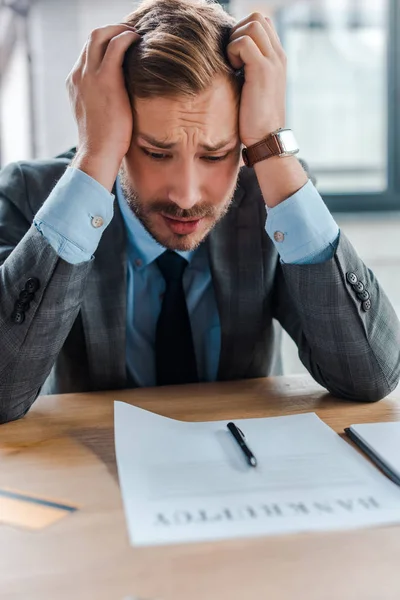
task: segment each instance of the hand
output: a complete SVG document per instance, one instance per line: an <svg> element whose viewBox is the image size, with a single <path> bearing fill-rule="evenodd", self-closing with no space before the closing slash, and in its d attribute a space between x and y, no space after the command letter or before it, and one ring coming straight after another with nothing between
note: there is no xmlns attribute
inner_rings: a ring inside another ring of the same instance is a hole
<svg viewBox="0 0 400 600"><path fill-rule="evenodd" d="M285 126L286 63L286 57L277 34L270 19L265 17L259 13L254 13L238 23L233 29L227 51L229 59L234 69L239 69L244 66L245 81L241 95L239 121L239 133L241 141L246 147L258 142L274 131Z"/></svg>
<svg viewBox="0 0 400 600"><path fill-rule="evenodd" d="M66 82L74 115L78 126L78 153L75 162L106 187L111 189L119 170L122 160L130 147L133 125L132 110L125 85L122 67L124 56L129 46L141 37L128 25L112 25L95 29L90 35L76 64L69 75Z"/></svg>

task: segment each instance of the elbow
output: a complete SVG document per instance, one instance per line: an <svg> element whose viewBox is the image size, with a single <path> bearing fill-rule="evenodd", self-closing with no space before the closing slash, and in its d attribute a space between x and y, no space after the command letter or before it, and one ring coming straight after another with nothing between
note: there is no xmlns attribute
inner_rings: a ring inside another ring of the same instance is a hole
<svg viewBox="0 0 400 600"><path fill-rule="evenodd" d="M11 396L5 397L2 395L0 387L0 396L1 400L0 407L0 425L12 422L20 419L24 417L30 409L39 394L39 390L36 390L34 393L24 394L23 398L16 402Z"/></svg>
<svg viewBox="0 0 400 600"><path fill-rule="evenodd" d="M384 398L394 391L398 386L400 382L400 350L393 364L390 368L386 367L385 372L382 372L379 384L376 385L373 391L376 396L370 400L375 401L380 400Z"/></svg>
<svg viewBox="0 0 400 600"><path fill-rule="evenodd" d="M6 408L0 408L0 425L3 425L20 419L25 416L29 409L22 411L24 412L20 412L13 410L8 409Z"/></svg>
<svg viewBox="0 0 400 600"><path fill-rule="evenodd" d="M369 363L369 368L357 369L357 365L352 365L346 364L344 368L337 369L338 374L340 371L343 375L339 378L337 373L333 372L332 370L328 373L319 366L313 363L313 368L310 372L314 378L334 396L338 398L350 401L365 402L376 402L382 400L394 391L400 383L400 347L394 356L392 352L390 359L383 364L375 359Z"/></svg>
<svg viewBox="0 0 400 600"><path fill-rule="evenodd" d="M391 393L392 389L386 385L376 385L367 389L361 390L359 392L353 399L357 401L362 401L371 403L380 401L386 397Z"/></svg>
<svg viewBox="0 0 400 600"><path fill-rule="evenodd" d="M382 377L379 379L366 381L361 384L357 384L353 382L353 384L345 387L344 386L328 385L326 386L329 392L336 397L351 401L366 402L376 402L383 399L396 389L400 379L400 375L394 375L388 380Z"/></svg>
<svg viewBox="0 0 400 600"><path fill-rule="evenodd" d="M371 374L370 378L365 377L365 385L361 385L358 391L358 399L370 402L375 402L383 399L393 392L398 386L400 382L400 349L392 359L391 364L386 363L383 366L381 362L379 371L374 375Z"/></svg>
<svg viewBox="0 0 400 600"><path fill-rule="evenodd" d="M400 352L394 369L391 372L389 377L388 378L388 391L387 395L395 390L399 386L400 382Z"/></svg>

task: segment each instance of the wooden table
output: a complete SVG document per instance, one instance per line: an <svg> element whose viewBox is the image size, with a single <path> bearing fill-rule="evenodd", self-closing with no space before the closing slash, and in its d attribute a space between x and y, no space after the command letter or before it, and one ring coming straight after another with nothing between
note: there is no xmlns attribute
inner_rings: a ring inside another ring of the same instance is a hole
<svg viewBox="0 0 400 600"><path fill-rule="evenodd" d="M306 375L238 382L113 392L41 397L25 419L0 427L0 484L44 497L55 498L78 505L81 509L46 529L34 532L0 525L0 599L5 600L123 600L129 597L150 600L345 600L383 600L400 598L400 527L386 527L328 534L308 534L164 547L137 549L129 546L116 472L113 448L113 399L119 399L173 418L192 421L262 417L313 411L338 432L351 423L400 420L400 404L392 397L375 404L338 401L330 396Z"/></svg>

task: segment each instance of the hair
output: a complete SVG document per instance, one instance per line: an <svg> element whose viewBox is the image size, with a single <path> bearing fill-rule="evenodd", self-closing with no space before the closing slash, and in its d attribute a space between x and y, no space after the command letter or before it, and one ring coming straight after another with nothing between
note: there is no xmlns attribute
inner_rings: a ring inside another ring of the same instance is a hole
<svg viewBox="0 0 400 600"><path fill-rule="evenodd" d="M135 27L142 39L130 47L126 53L123 66L126 86L132 104L135 97L144 98L162 96L175 97L179 95L194 96L208 89L217 75L223 75L232 85L238 102L243 82L243 70L235 71L230 64L227 56L226 49L235 20L215 0L143 0L136 10L127 16L122 23Z"/></svg>

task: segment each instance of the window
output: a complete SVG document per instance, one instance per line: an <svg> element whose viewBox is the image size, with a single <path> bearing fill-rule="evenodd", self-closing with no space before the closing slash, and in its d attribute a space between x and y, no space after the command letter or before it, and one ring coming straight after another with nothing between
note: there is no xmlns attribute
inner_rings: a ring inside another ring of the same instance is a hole
<svg viewBox="0 0 400 600"><path fill-rule="evenodd" d="M400 209L400 179L396 173L400 142L396 129L399 117L394 95L399 81L396 62L399 10L397 0L332 0L306 1L302 0L280 10L277 15L278 29L288 57L287 123L295 131L301 150L301 156L307 160L318 181L318 187L331 210L365 210Z"/></svg>

